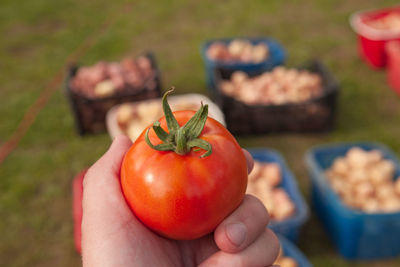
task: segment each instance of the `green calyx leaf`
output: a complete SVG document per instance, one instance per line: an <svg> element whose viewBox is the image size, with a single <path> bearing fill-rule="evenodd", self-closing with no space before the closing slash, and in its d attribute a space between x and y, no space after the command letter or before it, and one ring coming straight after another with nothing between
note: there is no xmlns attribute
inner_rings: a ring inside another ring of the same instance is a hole
<svg viewBox="0 0 400 267"><path fill-rule="evenodd" d="M180 127L167 101L167 96L175 89L171 87L171 90L167 91L162 98L162 105L168 128L168 133L163 129L158 121L155 122L152 127L157 136L164 143L154 146L151 142L148 135L150 128L146 130L145 139L146 143L152 148L159 151L174 151L180 155L185 155L193 148L197 150L202 149L206 150L206 152L200 156L202 158L208 156L212 153L212 148L210 143L202 139L198 138L204 128L208 114L208 105L201 104L201 107L189 121L184 126Z"/></svg>

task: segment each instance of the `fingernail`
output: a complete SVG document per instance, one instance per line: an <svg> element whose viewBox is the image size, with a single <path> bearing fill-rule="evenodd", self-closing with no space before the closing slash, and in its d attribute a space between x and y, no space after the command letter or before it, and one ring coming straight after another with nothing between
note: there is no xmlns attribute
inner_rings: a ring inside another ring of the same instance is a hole
<svg viewBox="0 0 400 267"><path fill-rule="evenodd" d="M245 241L246 235L247 230L245 225L242 223L233 223L226 226L226 233L228 237L233 244L237 246L239 246Z"/></svg>

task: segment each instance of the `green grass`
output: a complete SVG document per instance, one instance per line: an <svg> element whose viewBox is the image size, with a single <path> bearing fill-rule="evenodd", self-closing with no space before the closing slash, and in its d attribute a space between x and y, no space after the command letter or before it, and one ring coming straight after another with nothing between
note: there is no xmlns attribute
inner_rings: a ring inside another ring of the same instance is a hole
<svg viewBox="0 0 400 267"><path fill-rule="evenodd" d="M247 147L268 147L277 149L283 154L299 181L302 192L309 198L309 182L303 158L306 150L313 145L330 142L343 141L370 140L384 143L398 153L400 149L400 98L388 88L384 72L370 70L358 57L356 39L348 24L349 14L360 9L395 5L397 1L333 1L251 1L203 1L137 1L130 10L121 13L119 6L126 1L87 1L67 0L57 1L33 0L19 1L3 0L0 9L0 30L3 37L0 43L0 100L0 143L5 142L45 86L63 65L70 54L109 17L120 13L114 23L104 32L94 37L94 45L78 60L83 64L91 64L99 60L118 60L124 56L135 55L147 50L155 52L162 73L164 86L175 85L178 93L195 92L206 94L203 66L199 51L201 43L207 39L228 36L269 36L278 40L287 48L289 55L288 65L296 66L313 57L322 59L335 74L341 84L337 125L333 132L326 134L288 134L238 138L241 145ZM71 181L75 174L95 161L109 146L110 140L107 134L79 137L74 133L74 122L61 87L54 94L19 145L0 167L0 231L2 235L0 243L0 266L78 266L81 258L73 249L73 231L71 213ZM399 266L400 260L373 262L348 262L339 256L315 216L311 216L302 232L299 246L315 266Z"/></svg>

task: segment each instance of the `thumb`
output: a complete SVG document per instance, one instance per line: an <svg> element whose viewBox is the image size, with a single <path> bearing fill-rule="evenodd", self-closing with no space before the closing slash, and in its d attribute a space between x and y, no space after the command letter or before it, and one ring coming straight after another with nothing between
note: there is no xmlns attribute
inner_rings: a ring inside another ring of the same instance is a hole
<svg viewBox="0 0 400 267"><path fill-rule="evenodd" d="M92 257L104 254L110 250L111 244L108 248L107 243L112 244L111 237L113 233L117 233L124 223L133 219L133 215L126 203L120 187L119 178L119 171L124 155L131 145L131 141L126 137L117 137L112 144L107 152L89 169L84 179L83 186L83 200L82 204L83 212L82 223L81 227L82 231L82 254L84 262L97 262Z"/></svg>

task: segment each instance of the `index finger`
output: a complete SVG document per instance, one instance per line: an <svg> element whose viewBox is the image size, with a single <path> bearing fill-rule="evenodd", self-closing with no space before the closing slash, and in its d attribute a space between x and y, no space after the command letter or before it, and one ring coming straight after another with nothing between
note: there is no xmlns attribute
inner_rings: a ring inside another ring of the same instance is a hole
<svg viewBox="0 0 400 267"><path fill-rule="evenodd" d="M252 170L254 166L254 161L252 156L247 150L242 148L244 154L246 158L248 170L248 172L249 174Z"/></svg>

